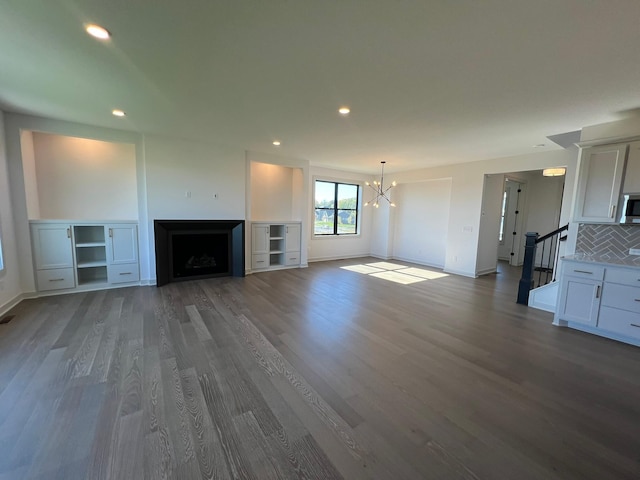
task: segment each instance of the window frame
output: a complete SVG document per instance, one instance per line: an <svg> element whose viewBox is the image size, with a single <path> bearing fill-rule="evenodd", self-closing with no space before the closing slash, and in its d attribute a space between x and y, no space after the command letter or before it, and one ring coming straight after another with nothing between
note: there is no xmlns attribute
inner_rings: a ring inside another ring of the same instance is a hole
<svg viewBox="0 0 640 480"><path fill-rule="evenodd" d="M6 272L6 265L4 261L3 239L2 228L2 223L0 218L0 278L4 276Z"/></svg>
<svg viewBox="0 0 640 480"><path fill-rule="evenodd" d="M313 236L319 238L350 236L356 236L360 234L360 218L362 213L361 206L362 185L357 182L353 182L321 178L313 178L313 219L312 226ZM334 185L333 208L320 207L316 207L316 189L318 181ZM333 212L333 233L316 233L315 227L316 223L316 212L319 210L327 210ZM339 185L343 185L351 187L356 187L356 204L355 208L339 208L338 203L338 195ZM352 233L338 233L338 226L339 224L338 220L340 211L351 211L355 212L355 231Z"/></svg>

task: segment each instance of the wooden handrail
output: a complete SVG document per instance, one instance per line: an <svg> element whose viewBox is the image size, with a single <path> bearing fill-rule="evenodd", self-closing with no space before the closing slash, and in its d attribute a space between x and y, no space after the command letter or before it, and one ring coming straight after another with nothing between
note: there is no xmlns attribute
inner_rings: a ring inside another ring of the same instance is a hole
<svg viewBox="0 0 640 480"><path fill-rule="evenodd" d="M535 243L540 243L549 238L563 231L564 231L568 230L569 226L568 222L567 224L562 227L560 227L553 231L543 236L538 238Z"/></svg>

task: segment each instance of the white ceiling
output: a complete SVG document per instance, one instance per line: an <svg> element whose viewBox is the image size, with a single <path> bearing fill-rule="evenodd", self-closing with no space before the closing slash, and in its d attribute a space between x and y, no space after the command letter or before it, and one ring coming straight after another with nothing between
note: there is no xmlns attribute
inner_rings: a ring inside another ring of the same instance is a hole
<svg viewBox="0 0 640 480"><path fill-rule="evenodd" d="M379 161L386 160L388 172L529 153L533 144L547 143L546 149L560 148L545 137L619 119L623 113L640 107L640 0L267 0L0 0L0 109L102 126L203 140L310 160L314 164L374 173L379 170ZM96 22L111 30L113 39L105 44L85 35L82 24ZM339 116L336 109L345 103L353 109L348 119ZM117 107L127 111L126 119L112 118L110 111ZM282 141L281 148L270 145L275 138Z"/></svg>

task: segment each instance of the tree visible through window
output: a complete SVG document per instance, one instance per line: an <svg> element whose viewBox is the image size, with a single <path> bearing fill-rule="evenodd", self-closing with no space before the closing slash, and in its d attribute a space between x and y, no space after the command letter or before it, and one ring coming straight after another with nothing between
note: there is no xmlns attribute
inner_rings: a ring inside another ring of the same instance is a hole
<svg viewBox="0 0 640 480"><path fill-rule="evenodd" d="M358 227L358 210L359 186L357 185L316 180L315 185L315 208L314 231L314 235L333 235L356 234Z"/></svg>

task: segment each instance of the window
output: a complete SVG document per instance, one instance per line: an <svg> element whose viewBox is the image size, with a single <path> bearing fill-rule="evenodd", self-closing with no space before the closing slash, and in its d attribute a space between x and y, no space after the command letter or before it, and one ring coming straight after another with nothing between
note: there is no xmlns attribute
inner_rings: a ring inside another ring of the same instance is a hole
<svg viewBox="0 0 640 480"><path fill-rule="evenodd" d="M358 233L359 193L359 185L332 182L316 180L315 185L315 208L314 231L314 235L345 235Z"/></svg>

